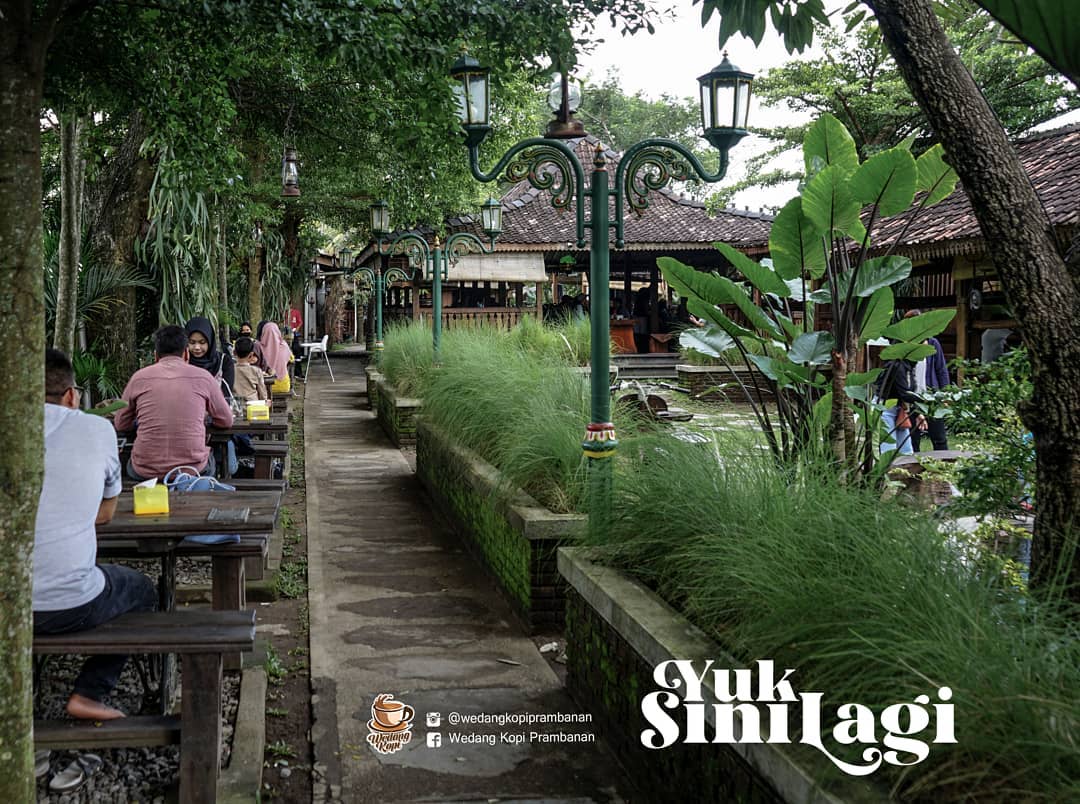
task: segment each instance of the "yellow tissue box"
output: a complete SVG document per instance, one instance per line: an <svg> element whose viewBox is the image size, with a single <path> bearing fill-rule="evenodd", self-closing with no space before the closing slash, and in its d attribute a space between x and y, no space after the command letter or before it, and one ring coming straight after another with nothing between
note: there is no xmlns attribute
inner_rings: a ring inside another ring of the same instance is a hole
<svg viewBox="0 0 1080 804"><path fill-rule="evenodd" d="M275 394L282 394L290 392L291 388L291 380L287 373L285 376L277 378L271 386L271 392Z"/></svg>
<svg viewBox="0 0 1080 804"><path fill-rule="evenodd" d="M247 402L245 414L247 421L270 421L270 408L266 401L261 400Z"/></svg>
<svg viewBox="0 0 1080 804"><path fill-rule="evenodd" d="M156 483L150 487L141 484L134 487L134 515L146 515L165 514L169 513L169 504L168 487L160 483Z"/></svg>

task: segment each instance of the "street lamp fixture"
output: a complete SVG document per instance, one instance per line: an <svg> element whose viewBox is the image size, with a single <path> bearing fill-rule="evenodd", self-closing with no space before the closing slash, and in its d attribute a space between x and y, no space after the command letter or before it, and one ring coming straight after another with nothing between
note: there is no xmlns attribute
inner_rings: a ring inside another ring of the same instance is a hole
<svg viewBox="0 0 1080 804"><path fill-rule="evenodd" d="M282 197L290 198L299 197L301 194L298 182L298 163L296 149L287 145L284 149L282 164Z"/></svg>
<svg viewBox="0 0 1080 804"><path fill-rule="evenodd" d="M390 232L388 206L384 200L371 205L372 232L376 240L376 251L379 257L375 269L363 267L355 271L362 281L374 287L376 304L376 361L383 348L382 319L385 289L394 281L414 281L419 273L432 282L432 324L434 361L438 363L441 341L442 315L442 281L448 278L450 265L468 253L490 254L494 252L496 239L501 232L501 204L497 199L489 198L481 207L482 228L490 241L486 244L476 235L470 232L454 232L441 244L437 236L431 250L425 238L414 232L403 232L387 242ZM397 267L383 269L384 260L390 256L405 256L412 275Z"/></svg>
<svg viewBox="0 0 1080 804"><path fill-rule="evenodd" d="M490 68L482 67L477 60L467 55L463 55L452 65L450 73L454 81L454 95L458 107L459 117L465 130L467 140L471 146L474 141L478 146L490 130L489 114L490 110L489 77Z"/></svg>
<svg viewBox="0 0 1080 804"><path fill-rule="evenodd" d="M586 133L583 124L573 116L581 104L582 96L580 84L570 81L566 72L561 72L556 74L550 87L547 98L548 105L555 116L549 123L545 131L545 138L564 139L583 137Z"/></svg>
<svg viewBox="0 0 1080 804"><path fill-rule="evenodd" d="M349 272L351 268L351 262L353 255L353 250L346 246L339 250L338 254L340 269L344 272Z"/></svg>
<svg viewBox="0 0 1080 804"><path fill-rule="evenodd" d="M551 191L551 204L559 210L575 205L577 247L584 248L586 228L590 233L589 286L598 289L591 300L591 421L586 425L582 448L589 461L590 479L589 529L596 533L605 531L610 521L612 462L618 443L610 415L609 368L610 359L609 302L611 230L613 226L616 249L624 247L625 207L640 215L649 207L649 194L673 181L687 180L692 173L706 183L717 182L726 174L729 150L745 135L752 77L732 66L725 56L720 65L700 78L704 135L719 152L719 169L711 174L689 150L672 139L646 139L629 147L620 159L610 186L604 146L596 145L591 173L583 166L574 148L562 138L585 135L579 123L573 130L581 134L568 134L574 102L568 79L560 74L558 92L549 93L549 101L557 101L556 116L545 137L527 139L512 146L487 173L480 168L479 147L490 129L485 104L482 125L465 97L489 100L488 71L465 55L452 68L471 172L479 182L492 182L501 178L514 183L527 179L535 189ZM610 220L609 205L615 206L615 221Z"/></svg>
<svg viewBox="0 0 1080 804"><path fill-rule="evenodd" d="M726 50L721 63L705 74L699 77L702 121L705 139L719 150L725 153L747 134L747 124L753 75L740 70L730 62Z"/></svg>

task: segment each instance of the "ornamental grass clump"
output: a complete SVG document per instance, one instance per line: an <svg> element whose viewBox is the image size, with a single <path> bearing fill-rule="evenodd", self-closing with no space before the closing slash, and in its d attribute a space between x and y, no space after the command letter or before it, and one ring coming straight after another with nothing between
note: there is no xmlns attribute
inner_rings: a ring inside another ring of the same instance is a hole
<svg viewBox="0 0 1080 804"><path fill-rule="evenodd" d="M901 800L1080 800L1080 608L1064 599L1025 595L1002 582L1002 576L965 561L929 516L869 492L837 483L832 472L781 468L761 455L746 455L718 444L695 444L645 436L635 446L641 471L621 472L616 483L615 521L599 541L603 558L651 586L744 662L772 658L779 667L797 669L792 679L797 690L822 692L832 714L840 703L862 703L874 711L949 687L953 695L956 744L932 745L925 761L903 768L886 765L873 777ZM833 749L865 747L838 745L826 720L823 740ZM860 763L856 750L846 758ZM838 774L829 762L820 765Z"/></svg>
<svg viewBox="0 0 1080 804"><path fill-rule="evenodd" d="M510 340L523 350L532 354L553 357L560 361L569 360L571 365L584 366L590 362L591 334L589 319L564 321L553 323L542 323L526 315L510 332Z"/></svg>
<svg viewBox="0 0 1080 804"><path fill-rule="evenodd" d="M432 367L433 355L432 334L429 326L422 322L392 323L387 329L384 348L379 361L379 368L389 384L395 387L399 394L410 397L424 397L423 388Z"/></svg>
<svg viewBox="0 0 1080 804"><path fill-rule="evenodd" d="M522 349L523 340L536 347L536 332L527 337L481 328L469 330L469 337L444 341L441 367L431 375L425 390L425 417L437 429L497 467L505 477L509 487L520 487L554 512L585 512L587 499L585 465L581 444L590 413L588 378L576 371L569 349Z"/></svg>

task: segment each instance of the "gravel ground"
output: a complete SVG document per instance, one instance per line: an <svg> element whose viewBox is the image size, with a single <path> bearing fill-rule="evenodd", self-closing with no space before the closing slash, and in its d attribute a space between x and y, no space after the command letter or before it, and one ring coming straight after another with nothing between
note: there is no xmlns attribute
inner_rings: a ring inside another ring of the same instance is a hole
<svg viewBox="0 0 1080 804"><path fill-rule="evenodd" d="M164 803L165 789L178 781L179 746L163 746L156 748L111 749L96 751L105 761L104 767L77 792L66 794L49 793L48 780L68 766L75 756L74 751L53 751L49 773L38 782L38 801L53 804L81 804L85 802L108 802L112 804L125 804L129 802ZM35 693L34 717L47 719L65 719L64 707L84 658L76 656L52 656L48 660ZM116 688L107 703L129 714L156 713L158 705L156 690L145 695L134 658L126 667ZM225 673L223 685L223 720L222 767L226 767L231 755L231 746L239 694L240 673ZM210 559L180 558L177 570L178 584L210 583ZM159 568L158 561L125 561L124 564L140 569L156 579Z"/></svg>

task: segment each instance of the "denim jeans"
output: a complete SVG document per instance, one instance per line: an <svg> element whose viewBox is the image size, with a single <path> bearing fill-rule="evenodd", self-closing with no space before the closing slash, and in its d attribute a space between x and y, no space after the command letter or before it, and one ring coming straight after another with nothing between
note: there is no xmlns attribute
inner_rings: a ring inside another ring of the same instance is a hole
<svg viewBox="0 0 1080 804"><path fill-rule="evenodd" d="M900 428L896 427L897 418L900 408L896 405L883 411L882 420L885 430L885 435L880 446L881 454L898 448L901 455L913 454L913 446L909 428Z"/></svg>
<svg viewBox="0 0 1080 804"><path fill-rule="evenodd" d="M146 575L127 567L105 564L99 566L105 577L105 587L99 595L87 603L71 609L51 611L34 611L34 634L60 634L90 629L128 612L152 611L157 608L158 594L154 583ZM74 685L74 693L100 702L116 685L127 659L126 655L96 655L87 659Z"/></svg>

